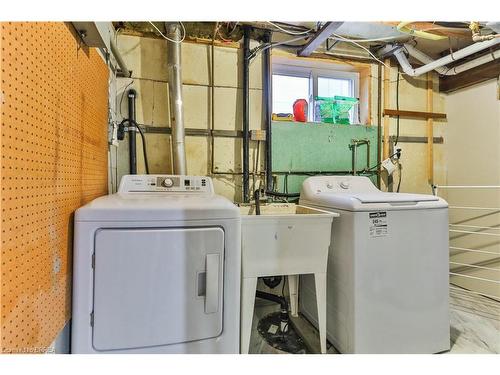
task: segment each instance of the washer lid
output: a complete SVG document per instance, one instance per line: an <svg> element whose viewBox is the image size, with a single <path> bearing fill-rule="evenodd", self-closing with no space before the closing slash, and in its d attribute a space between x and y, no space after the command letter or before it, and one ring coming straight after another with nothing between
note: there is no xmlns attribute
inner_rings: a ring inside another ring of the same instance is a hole
<svg viewBox="0 0 500 375"><path fill-rule="evenodd" d="M309 205L326 208L334 208L352 211L365 211L377 209L392 210L410 209L441 208L447 207L447 203L441 198L431 195L385 192L378 190L368 178L357 176L318 176L306 179L303 184L301 192L300 204Z"/></svg>
<svg viewBox="0 0 500 375"><path fill-rule="evenodd" d="M358 193L352 194L352 197L357 199L363 203L391 203L416 202L433 201L437 201L440 199L438 197L431 195L414 194L404 193L376 192L378 193Z"/></svg>

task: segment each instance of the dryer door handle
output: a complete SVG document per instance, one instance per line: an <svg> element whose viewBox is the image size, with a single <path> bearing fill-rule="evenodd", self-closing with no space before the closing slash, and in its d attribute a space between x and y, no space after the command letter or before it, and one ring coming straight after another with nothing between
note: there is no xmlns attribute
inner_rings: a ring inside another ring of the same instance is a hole
<svg viewBox="0 0 500 375"><path fill-rule="evenodd" d="M219 294L219 276L220 258L220 254L206 254L206 284L205 307L205 313L207 314L214 313L218 311Z"/></svg>

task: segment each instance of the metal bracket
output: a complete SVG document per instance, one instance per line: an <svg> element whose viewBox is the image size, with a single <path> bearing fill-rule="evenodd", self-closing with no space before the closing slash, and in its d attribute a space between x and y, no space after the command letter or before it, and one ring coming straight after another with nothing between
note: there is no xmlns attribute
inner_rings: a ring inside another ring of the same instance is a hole
<svg viewBox="0 0 500 375"><path fill-rule="evenodd" d="M333 32L339 28L344 22L328 22L319 30L318 30L311 40L308 41L306 45L297 52L298 56L306 57L311 55L321 44L327 40L327 38L331 36Z"/></svg>

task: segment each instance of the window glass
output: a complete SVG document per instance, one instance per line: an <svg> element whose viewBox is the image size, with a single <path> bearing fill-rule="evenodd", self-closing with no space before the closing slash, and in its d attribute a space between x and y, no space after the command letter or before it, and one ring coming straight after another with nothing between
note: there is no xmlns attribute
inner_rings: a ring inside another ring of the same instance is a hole
<svg viewBox="0 0 500 375"><path fill-rule="evenodd" d="M323 97L344 96L352 96L352 81L348 79L326 78L322 77L318 77L318 96Z"/></svg>
<svg viewBox="0 0 500 375"><path fill-rule="evenodd" d="M326 97L343 96L352 97L354 89L353 88L353 81L349 79L329 78L322 77L318 77L318 97ZM350 122L351 124L357 122L356 116L358 107L356 104L349 112Z"/></svg>
<svg viewBox="0 0 500 375"><path fill-rule="evenodd" d="M310 85L309 81L309 77L301 77L273 74L272 89L273 96L272 111L274 113L293 113L293 103L298 99L306 99L309 103L309 98L310 94L309 89Z"/></svg>

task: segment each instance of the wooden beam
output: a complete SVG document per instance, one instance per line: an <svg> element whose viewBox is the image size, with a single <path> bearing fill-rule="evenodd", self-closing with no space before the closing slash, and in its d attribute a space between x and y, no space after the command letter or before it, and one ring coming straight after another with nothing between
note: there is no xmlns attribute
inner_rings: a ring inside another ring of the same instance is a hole
<svg viewBox="0 0 500 375"><path fill-rule="evenodd" d="M453 76L446 76L441 78L439 84L439 91L446 93L452 92L478 83L497 78L500 74L500 61L495 60Z"/></svg>
<svg viewBox="0 0 500 375"><path fill-rule="evenodd" d="M384 116L386 115L391 117L395 117L399 116L401 117L418 118L427 119L431 118L432 119L446 119L446 116L447 117L445 113L435 113L427 111L428 112L415 111L401 110L387 109L388 108L384 109Z"/></svg>
<svg viewBox="0 0 500 375"><path fill-rule="evenodd" d="M401 143L428 143L428 139L427 136L423 137L424 136L399 136L398 140L398 144ZM438 137L434 137L433 139L433 143L436 144L443 144L445 139L441 136ZM391 140L394 141L396 137L395 136L391 136Z"/></svg>
<svg viewBox="0 0 500 375"><path fill-rule="evenodd" d="M384 110L383 136L383 161L389 157L389 139L390 123L390 119L389 115L386 115ZM389 106L389 91L390 73L390 69L389 65L390 61L389 59L385 59L384 74L384 105L385 107Z"/></svg>
<svg viewBox="0 0 500 375"><path fill-rule="evenodd" d="M434 172L433 167L433 118L429 117L427 120L427 142L428 180L429 184L433 185ZM427 111L432 113L433 109L433 73L428 71L427 76Z"/></svg>

